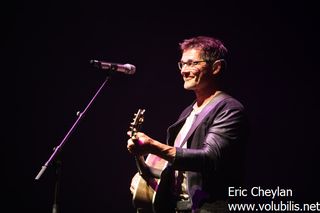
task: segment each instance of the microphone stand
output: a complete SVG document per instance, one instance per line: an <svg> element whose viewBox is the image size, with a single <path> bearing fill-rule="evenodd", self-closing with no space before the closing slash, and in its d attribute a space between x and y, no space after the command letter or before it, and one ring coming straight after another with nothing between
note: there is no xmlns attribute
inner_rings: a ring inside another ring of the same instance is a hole
<svg viewBox="0 0 320 213"><path fill-rule="evenodd" d="M35 178L35 180L39 180L42 175L50 164L55 160L56 164L56 178L54 194L54 202L53 206L52 213L58 213L59 208L58 204L59 194L60 188L59 190L60 185L61 173L61 160L60 156L58 159L58 155L62 150L62 148L65 144L68 139L71 135L74 130L77 126L80 121L94 101L98 95L109 79L109 75L108 75L105 80L97 91L83 111L83 112L78 111L77 114L78 117L75 122L65 136L58 146L54 147L52 155L50 157L47 162L43 165L41 169Z"/></svg>
<svg viewBox="0 0 320 213"><path fill-rule="evenodd" d="M54 200L52 208L52 213L58 213L59 211L59 205L58 205L60 197L60 187L61 173L62 167L61 169L62 163L61 156L58 156L56 160L55 161L55 181L54 196Z"/></svg>

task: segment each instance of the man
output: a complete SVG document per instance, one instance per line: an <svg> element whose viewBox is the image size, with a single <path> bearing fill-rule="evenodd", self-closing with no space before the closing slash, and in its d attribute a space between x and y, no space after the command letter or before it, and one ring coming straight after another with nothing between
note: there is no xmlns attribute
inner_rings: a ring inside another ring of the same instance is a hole
<svg viewBox="0 0 320 213"><path fill-rule="evenodd" d="M244 142L246 134L246 125L243 105L235 99L221 90L223 81L222 75L226 67L227 50L221 41L211 37L199 36L182 41L180 45L182 56L178 65L182 75L185 89L194 91L196 97L195 101L182 112L177 122L169 127L166 143L162 143L141 132L137 133L134 139L130 138L127 145L129 152L136 155L145 155L151 153L169 162L161 175L161 180L166 174L168 181L161 190L166 191L168 200L159 205L167 204L174 209L165 210L160 208L159 212L228 212L227 203L228 186L239 186L241 179ZM134 191L137 174L131 183L131 191Z"/></svg>

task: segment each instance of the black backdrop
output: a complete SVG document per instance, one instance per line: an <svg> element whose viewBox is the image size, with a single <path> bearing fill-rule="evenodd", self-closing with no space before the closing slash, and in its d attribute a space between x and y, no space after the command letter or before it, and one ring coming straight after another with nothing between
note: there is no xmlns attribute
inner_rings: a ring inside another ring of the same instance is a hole
<svg viewBox="0 0 320 213"><path fill-rule="evenodd" d="M246 182L251 186L292 188L294 192L294 202L319 202L319 176L317 172L319 160L318 147L318 78L318 58L317 43L319 26L315 6L307 3L289 1L285 3L273 2L216 2L212 1L186 2L176 2L176 6L162 1L139 3L97 1L59 2L40 2L17 2L8 9L14 9L4 20L4 40L6 66L3 71L11 77L3 77L4 93L2 103L6 108L3 114L8 120L3 121L8 130L4 132L3 163L4 167L2 171L5 203L11 211L50 212L54 196L55 171L53 165L48 168L39 181L33 180L52 153L52 148L58 145L76 119L76 112L83 110L105 78L106 73L92 68L89 63L90 58L113 62L134 64L137 68L136 74L130 75L119 73L114 74L63 148L60 202L61 212L133 212L129 187L131 178L136 171L133 159L126 151L126 132L136 110L140 107L146 108L146 117L142 131L161 141L165 140L166 128L175 121L178 115L194 98L192 93L183 90L182 82L177 65L180 55L177 45L182 39L197 35L213 35L223 40L230 52L227 75L229 84L227 90L247 107L251 126L251 136L246 156Z"/></svg>

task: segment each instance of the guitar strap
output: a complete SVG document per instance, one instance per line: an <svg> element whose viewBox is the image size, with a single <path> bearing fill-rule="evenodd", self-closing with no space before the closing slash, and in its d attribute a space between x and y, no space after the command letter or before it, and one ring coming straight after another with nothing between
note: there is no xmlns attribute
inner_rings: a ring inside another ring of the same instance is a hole
<svg viewBox="0 0 320 213"><path fill-rule="evenodd" d="M191 127L186 136L182 142L180 146L181 148L187 142L189 138L193 133L198 126L204 119L209 113L211 111L223 100L229 97L231 97L230 96L222 92L221 93L211 100L207 106L205 106L203 110L199 113Z"/></svg>

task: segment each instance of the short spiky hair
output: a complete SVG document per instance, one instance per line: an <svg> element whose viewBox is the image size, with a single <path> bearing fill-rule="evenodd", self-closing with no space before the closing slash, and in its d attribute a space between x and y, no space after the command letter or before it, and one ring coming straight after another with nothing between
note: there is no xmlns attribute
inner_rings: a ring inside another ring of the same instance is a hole
<svg viewBox="0 0 320 213"><path fill-rule="evenodd" d="M217 60L222 59L226 62L226 59L228 51L221 41L217 39L212 37L202 36L197 36L199 37L195 37L187 39L186 39L181 43L180 44L180 48L182 52L188 49L192 49L193 48L198 49L198 48L202 50L202 55L201 55L204 60L213 62Z"/></svg>

